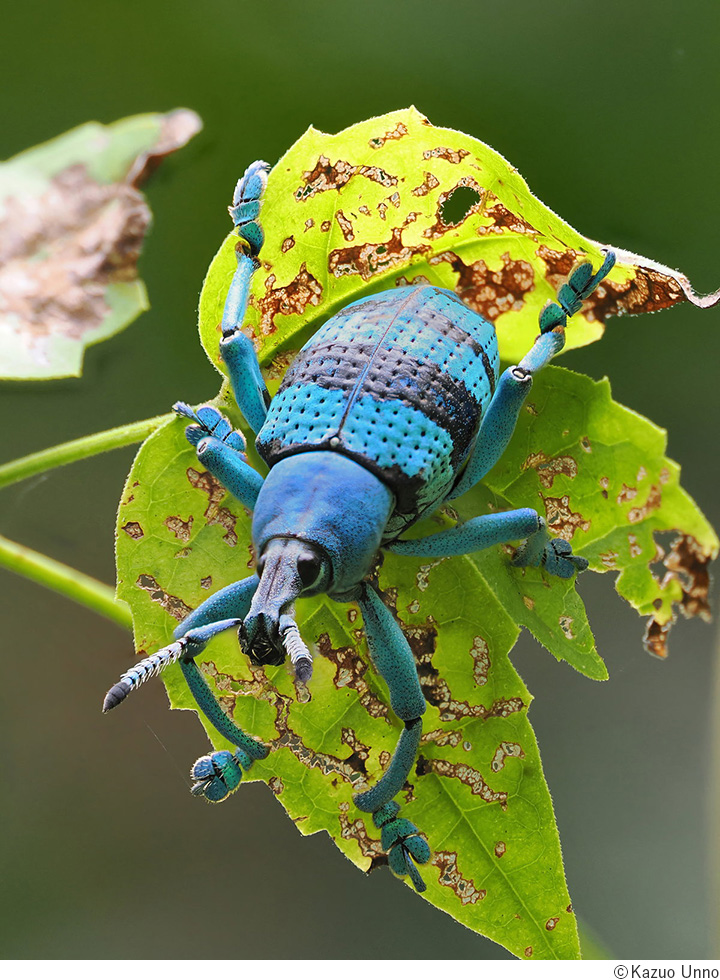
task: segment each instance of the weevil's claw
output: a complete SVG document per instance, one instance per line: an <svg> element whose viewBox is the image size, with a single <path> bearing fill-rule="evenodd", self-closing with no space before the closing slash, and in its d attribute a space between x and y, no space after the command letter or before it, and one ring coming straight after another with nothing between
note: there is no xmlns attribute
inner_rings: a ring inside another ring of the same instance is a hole
<svg viewBox="0 0 720 980"><path fill-rule="evenodd" d="M221 802L237 789L242 779L243 770L248 771L253 761L245 751L239 748L233 752L222 750L200 757L191 768L191 777L194 781L190 792L195 796L203 796L211 803Z"/></svg>
<svg viewBox="0 0 720 980"><path fill-rule="evenodd" d="M395 802L391 801L373 813L373 822L381 831L381 842L383 849L387 851L390 870L398 877L409 876L416 891L420 893L426 891L426 886L416 867L416 863L425 864L430 860L431 852L429 845L416 826L406 819L397 817L401 807Z"/></svg>
<svg viewBox="0 0 720 980"><path fill-rule="evenodd" d="M173 406L173 410L180 416L190 419L194 424L187 427L185 431L186 437L191 444L196 447L205 437L215 437L245 456L246 442L241 432L234 430L231 424L220 411L209 405L202 405L196 410L184 402L176 402Z"/></svg>

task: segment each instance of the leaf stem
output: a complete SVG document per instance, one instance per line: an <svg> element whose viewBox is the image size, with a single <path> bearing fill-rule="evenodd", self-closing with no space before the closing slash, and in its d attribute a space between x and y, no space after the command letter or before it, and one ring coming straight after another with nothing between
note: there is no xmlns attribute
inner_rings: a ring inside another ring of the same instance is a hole
<svg viewBox="0 0 720 980"><path fill-rule="evenodd" d="M66 565L22 545L0 536L0 565L55 591L104 616L124 628L132 630L132 620L129 608L125 602L116 599L112 588Z"/></svg>
<svg viewBox="0 0 720 980"><path fill-rule="evenodd" d="M12 461L0 466L0 489L42 472L85 458L142 441L163 424L175 417L173 412L85 436Z"/></svg>

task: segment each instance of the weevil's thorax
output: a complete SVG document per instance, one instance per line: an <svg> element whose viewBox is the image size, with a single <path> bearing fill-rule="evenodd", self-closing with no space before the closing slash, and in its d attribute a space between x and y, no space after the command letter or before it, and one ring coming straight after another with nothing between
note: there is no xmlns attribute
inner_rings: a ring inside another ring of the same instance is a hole
<svg viewBox="0 0 720 980"><path fill-rule="evenodd" d="M494 327L463 304L454 293L428 285L396 288L353 303L326 323L294 359L257 438L257 448L270 467L289 456L309 451L328 450L358 462L392 490L397 502L383 535L390 540L445 498L474 443L480 421L494 390L500 366Z"/></svg>
<svg viewBox="0 0 720 980"><path fill-rule="evenodd" d="M338 453L321 451L303 453L284 458L271 469L259 493L253 514L252 536L259 559L274 541L292 539L309 543L326 559L331 569L330 578L322 591L342 593L360 582L371 569L395 502L392 491L368 470Z"/></svg>

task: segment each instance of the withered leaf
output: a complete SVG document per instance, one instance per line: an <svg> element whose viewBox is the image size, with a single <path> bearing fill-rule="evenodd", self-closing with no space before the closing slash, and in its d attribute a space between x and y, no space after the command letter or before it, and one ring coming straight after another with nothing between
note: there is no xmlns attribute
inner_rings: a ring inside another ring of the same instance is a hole
<svg viewBox="0 0 720 980"><path fill-rule="evenodd" d="M142 114L106 126L92 121L0 164L0 377L7 379L44 379L81 375L84 348L119 332L149 306L145 288L137 273L137 262L152 214L137 185L153 171L163 157L185 144L202 127L198 115L184 108L165 114Z"/></svg>

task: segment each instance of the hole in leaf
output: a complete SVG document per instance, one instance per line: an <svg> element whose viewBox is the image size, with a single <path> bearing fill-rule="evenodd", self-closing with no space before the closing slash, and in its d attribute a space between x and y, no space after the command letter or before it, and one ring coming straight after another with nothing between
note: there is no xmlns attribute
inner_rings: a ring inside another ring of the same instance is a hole
<svg viewBox="0 0 720 980"><path fill-rule="evenodd" d="M477 190L471 187L460 186L454 189L450 195L440 207L440 216L445 225L457 225L467 216L473 206L480 202L480 196Z"/></svg>

